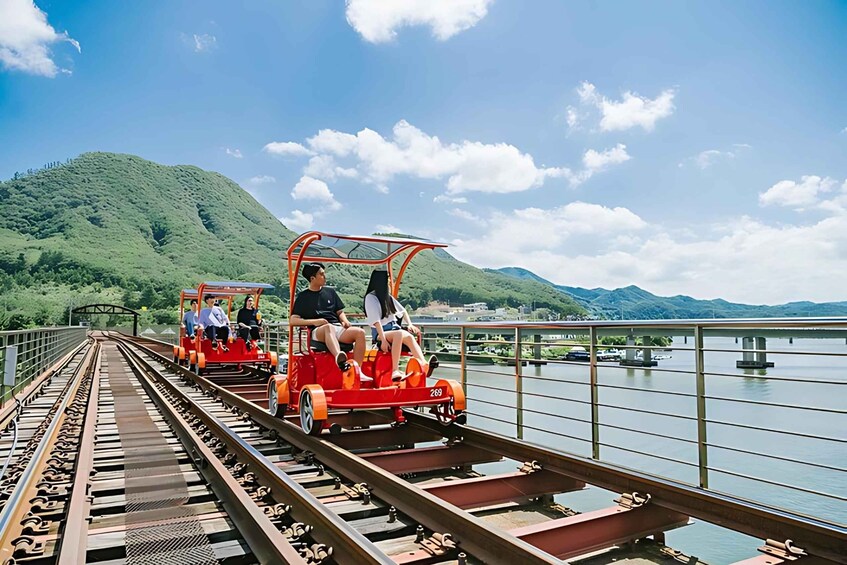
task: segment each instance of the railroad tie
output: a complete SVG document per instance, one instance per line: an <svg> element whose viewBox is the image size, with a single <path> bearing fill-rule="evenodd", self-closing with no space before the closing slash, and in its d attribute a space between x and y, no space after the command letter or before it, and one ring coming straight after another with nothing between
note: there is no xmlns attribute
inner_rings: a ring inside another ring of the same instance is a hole
<svg viewBox="0 0 847 565"><path fill-rule="evenodd" d="M184 563L213 564L218 563L208 538L189 503L188 487L179 466L177 455L151 417L140 383L116 349L109 348L110 366L108 377L114 400L115 418L125 459L126 537L126 563L136 565L160 565L164 563Z"/></svg>

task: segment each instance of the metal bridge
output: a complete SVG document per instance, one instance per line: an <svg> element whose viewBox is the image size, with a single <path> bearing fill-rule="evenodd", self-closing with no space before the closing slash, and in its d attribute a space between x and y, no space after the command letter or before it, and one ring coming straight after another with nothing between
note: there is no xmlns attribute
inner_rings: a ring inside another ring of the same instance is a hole
<svg viewBox="0 0 847 565"><path fill-rule="evenodd" d="M0 563L470 563L750 563L847 563L847 411L843 368L847 369L847 319L426 325L424 345L442 356L441 371L463 382L471 411L467 425L444 426L424 413L408 411L406 425L392 427L380 411L338 413L345 431L310 438L294 422L267 414L266 374L247 366L197 375L174 363L169 343L111 333L86 335L85 328L56 328L0 333L8 383L0 391ZM715 545L734 543L734 557L721 561L694 558L702 532ZM267 346L285 355L286 325L266 327ZM773 368L745 369L734 365L746 355L768 359Z"/></svg>

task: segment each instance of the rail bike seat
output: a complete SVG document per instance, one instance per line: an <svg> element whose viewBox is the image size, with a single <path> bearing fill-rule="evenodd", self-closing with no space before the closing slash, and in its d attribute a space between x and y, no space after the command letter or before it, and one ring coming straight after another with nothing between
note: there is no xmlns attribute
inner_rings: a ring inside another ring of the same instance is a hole
<svg viewBox="0 0 847 565"><path fill-rule="evenodd" d="M314 340L310 340L310 349L315 352L329 352L327 345L323 342L318 341ZM349 352L353 350L355 344L349 343L339 342L339 345L342 352Z"/></svg>
<svg viewBox="0 0 847 565"><path fill-rule="evenodd" d="M297 329L298 335L298 339L301 351L311 351L317 353L330 353L326 343L312 339L312 328L302 326ZM354 344L350 343L339 342L340 350L343 352L349 352L353 350Z"/></svg>

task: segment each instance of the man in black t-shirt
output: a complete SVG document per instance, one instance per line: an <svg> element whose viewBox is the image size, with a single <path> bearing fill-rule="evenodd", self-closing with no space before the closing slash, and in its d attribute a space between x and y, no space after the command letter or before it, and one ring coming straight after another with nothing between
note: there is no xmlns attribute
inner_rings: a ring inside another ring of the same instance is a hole
<svg viewBox="0 0 847 565"><path fill-rule="evenodd" d="M302 276L309 281L309 288L298 293L291 311L290 326L313 326L312 339L325 343L330 353L334 355L339 366L344 371L347 367L347 358L340 348L339 342L354 344L353 358L361 367L365 351L365 333L362 328L352 327L343 311L344 303L333 288L325 287L326 279L324 264L319 263L307 263L302 270Z"/></svg>

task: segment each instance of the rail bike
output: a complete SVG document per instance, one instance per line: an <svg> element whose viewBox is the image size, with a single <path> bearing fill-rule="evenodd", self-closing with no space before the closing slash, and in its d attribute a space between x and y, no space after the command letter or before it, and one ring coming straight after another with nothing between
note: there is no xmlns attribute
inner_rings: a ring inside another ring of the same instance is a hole
<svg viewBox="0 0 847 565"><path fill-rule="evenodd" d="M466 398L462 387L456 380L439 379L432 385L427 384L430 371L405 351L401 355L408 358L403 379L398 382L393 380L391 354L374 347L367 350L361 366L351 358L352 344L339 343L348 360L346 371L342 370L324 342L314 340L309 327L292 327L289 333L289 355L288 372L272 375L268 382L268 410L274 416L283 418L288 410L298 413L302 429L308 434L317 435L324 429L339 430L341 425L332 422L333 411L389 409L395 424L404 423L403 408L428 406L442 424L465 423ZM287 252L290 292L290 304L294 304L301 265L309 263L366 265L387 270L394 281L390 294L396 298L404 274L412 258L423 250L447 247L443 244L418 240L376 236L353 236L308 232L293 241ZM393 263L401 263L400 269L395 272Z"/></svg>

